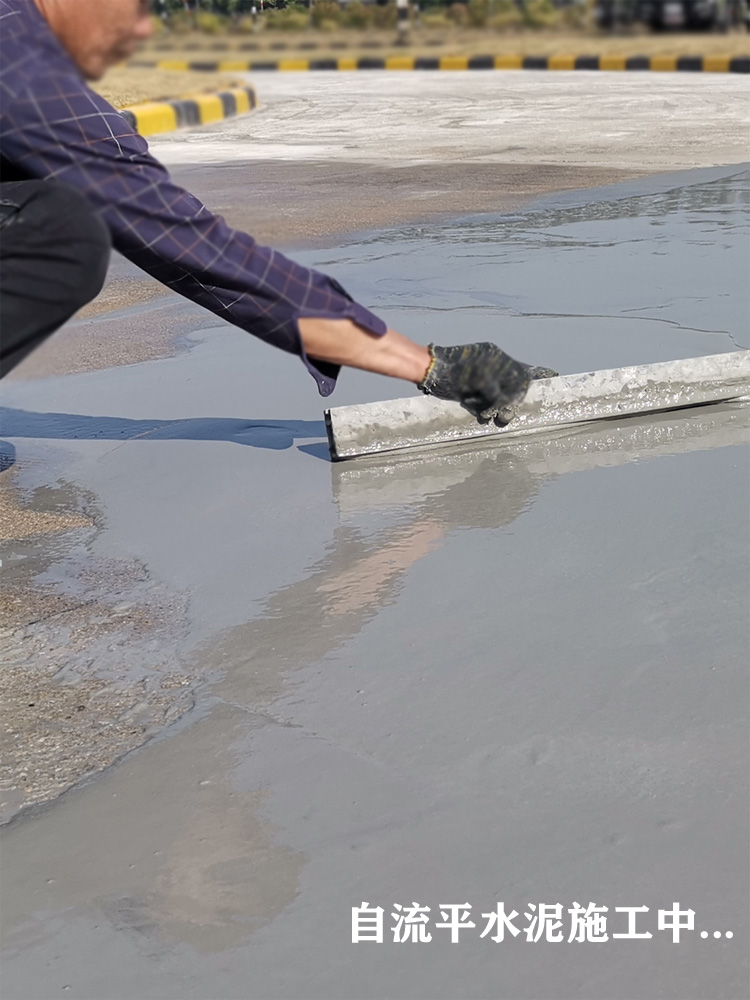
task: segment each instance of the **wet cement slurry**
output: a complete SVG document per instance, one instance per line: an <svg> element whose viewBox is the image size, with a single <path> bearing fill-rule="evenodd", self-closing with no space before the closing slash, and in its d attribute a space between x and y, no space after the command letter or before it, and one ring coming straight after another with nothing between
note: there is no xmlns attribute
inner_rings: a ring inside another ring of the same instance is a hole
<svg viewBox="0 0 750 1000"><path fill-rule="evenodd" d="M91 783L3 832L4 993L15 998L540 998L737 998L747 995L748 805L748 405L734 404L591 426L547 439L333 466L326 459L320 401L301 365L212 320L173 358L97 372L9 384L4 394L24 488L59 475L96 495L104 523L87 549L91 557L141 560L154 581L189 597L190 656L203 681L193 709L163 735ZM328 270L406 333L447 343L491 337L522 358L574 371L747 348L747 171L734 167L549 198L515 215L386 231L300 257ZM479 936L499 900L524 928L533 903L563 904L563 942ZM403 395L403 384L348 371L335 394L337 404ZM573 903L609 906L607 942L568 943ZM394 903L431 906L429 943L393 943ZM384 908L385 943L351 943L351 906ZM675 902L695 912L695 929L676 944L656 919ZM439 908L465 902L472 922L452 945ZM628 927L624 907L638 907L639 940L612 939Z"/></svg>

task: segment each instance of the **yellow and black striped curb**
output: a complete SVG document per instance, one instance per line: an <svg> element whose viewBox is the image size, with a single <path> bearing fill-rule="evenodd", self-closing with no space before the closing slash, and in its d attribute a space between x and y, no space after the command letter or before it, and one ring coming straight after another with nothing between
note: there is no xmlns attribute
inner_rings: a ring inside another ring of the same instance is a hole
<svg viewBox="0 0 750 1000"><path fill-rule="evenodd" d="M270 61L250 60L185 61L175 60L151 61L133 61L129 65L136 68L155 68L167 70L235 72L288 71L417 70L576 70L750 73L750 56L699 55L583 55L565 54L542 56L510 55L449 56L431 57L393 56L387 58L359 57L346 57L322 59L288 58Z"/></svg>
<svg viewBox="0 0 750 1000"><path fill-rule="evenodd" d="M120 112L140 134L145 136L172 131L182 127L215 122L247 112L256 107L256 96L252 87L237 87L213 93L203 93L180 99L139 104L124 109Z"/></svg>

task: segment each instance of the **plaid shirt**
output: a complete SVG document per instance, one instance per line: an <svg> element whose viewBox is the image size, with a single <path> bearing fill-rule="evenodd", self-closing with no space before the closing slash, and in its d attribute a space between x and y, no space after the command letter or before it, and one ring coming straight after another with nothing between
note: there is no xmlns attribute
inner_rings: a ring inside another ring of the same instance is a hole
<svg viewBox="0 0 750 1000"><path fill-rule="evenodd" d="M190 193L172 183L166 169L148 153L148 145L112 106L86 86L73 62L53 34L32 0L0 0L0 166L2 180L54 178L81 190L109 229L115 249L167 286L272 345L301 356L318 385L321 396L332 393L339 366L306 358L296 322L300 317L348 318L378 336L387 330L384 323L349 296L334 279L298 265L272 249L259 246L250 235L231 229Z"/></svg>

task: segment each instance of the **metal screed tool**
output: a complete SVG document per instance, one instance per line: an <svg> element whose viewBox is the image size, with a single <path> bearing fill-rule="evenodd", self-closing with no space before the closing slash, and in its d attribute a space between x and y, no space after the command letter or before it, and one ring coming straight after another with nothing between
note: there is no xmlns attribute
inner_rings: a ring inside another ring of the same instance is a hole
<svg viewBox="0 0 750 1000"><path fill-rule="evenodd" d="M362 456L471 440L543 433L545 429L593 421L689 407L703 404L750 397L750 350L744 350L725 354L562 376L533 382L514 419L503 428L493 422L482 424L458 404L424 396L417 396L366 404L339 407L324 411L332 460L337 461Z"/></svg>

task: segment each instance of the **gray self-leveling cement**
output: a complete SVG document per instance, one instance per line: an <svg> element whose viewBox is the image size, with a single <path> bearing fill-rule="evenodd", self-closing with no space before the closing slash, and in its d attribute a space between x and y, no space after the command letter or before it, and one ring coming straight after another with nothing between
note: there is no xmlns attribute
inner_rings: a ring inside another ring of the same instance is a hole
<svg viewBox="0 0 750 1000"><path fill-rule="evenodd" d="M178 641L155 635L147 656L178 655L200 678L193 711L151 743L39 814L16 821L2 833L3 992L19 1000L77 997L83 1000L347 1000L492 998L496 1000L736 1000L747 996L748 838L748 403L729 403L577 426L565 430L334 464L328 460L321 401L301 364L209 318L172 359L3 385L4 424L18 457L17 487L36 503L56 502L58 480L81 490L97 523L89 535L5 543L1 557L11 572L44 555L39 586L59 592L77 569L126 561L143 568L134 586L121 575L92 580L85 594L110 600L118 588L185 596L188 622ZM379 232L330 250L305 253L405 333L441 344L492 338L521 360L585 372L747 349L747 176L735 169L682 177L667 191L658 181L563 199L507 217ZM524 928L539 903L563 906L565 941L482 938L484 918L502 900ZM165 305L93 321L102 341L153 320L182 332L182 307ZM404 395L403 384L346 371L333 398L339 406ZM608 941L567 943L573 903L608 906ZM391 913L414 901L430 908L431 942L394 944ZM383 944L351 944L351 907L382 906L386 928ZM658 925L658 909L694 909L696 927L677 944ZM467 902L475 926L452 945L439 906ZM141 678L144 664L124 649L118 667L125 683ZM620 907L637 907L638 940L614 939L628 927Z"/></svg>

